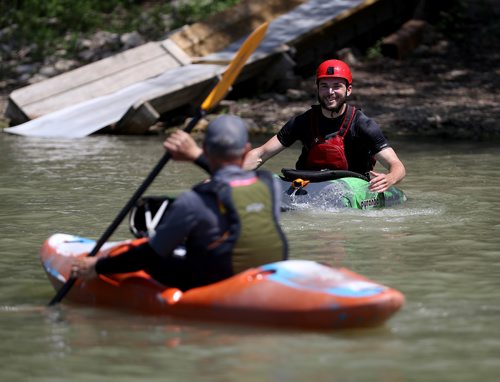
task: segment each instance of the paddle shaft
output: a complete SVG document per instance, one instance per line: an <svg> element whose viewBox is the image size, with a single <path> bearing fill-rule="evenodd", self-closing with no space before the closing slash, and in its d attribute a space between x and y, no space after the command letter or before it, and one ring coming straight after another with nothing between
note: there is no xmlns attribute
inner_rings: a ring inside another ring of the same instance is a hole
<svg viewBox="0 0 500 382"><path fill-rule="evenodd" d="M128 202L123 208L96 243L91 252L86 256L91 257L95 256L112 235L133 207L171 158L170 152L166 151L163 156L140 186L135 192ZM76 281L76 277L70 277L60 289L49 303L50 307L60 302L70 290ZM199 109L196 115L184 129L185 132L190 133L199 120L204 116L205 112L203 109Z"/></svg>

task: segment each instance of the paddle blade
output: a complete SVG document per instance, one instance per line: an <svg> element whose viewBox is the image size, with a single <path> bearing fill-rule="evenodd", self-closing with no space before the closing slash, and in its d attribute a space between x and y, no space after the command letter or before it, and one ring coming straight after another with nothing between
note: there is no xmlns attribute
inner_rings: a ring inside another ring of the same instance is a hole
<svg viewBox="0 0 500 382"><path fill-rule="evenodd" d="M252 32L244 42L228 66L221 79L204 101L200 108L206 111L210 109L219 103L224 97L244 66L250 56L259 45L265 35L268 26L268 22L265 22Z"/></svg>

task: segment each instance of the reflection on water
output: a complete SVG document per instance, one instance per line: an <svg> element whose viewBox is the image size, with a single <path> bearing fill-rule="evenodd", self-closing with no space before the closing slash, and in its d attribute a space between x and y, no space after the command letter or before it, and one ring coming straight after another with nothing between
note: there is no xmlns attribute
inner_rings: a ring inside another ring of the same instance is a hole
<svg viewBox="0 0 500 382"><path fill-rule="evenodd" d="M37 251L45 238L58 231L96 238L101 235L162 155L161 140L155 137L130 138L101 136L72 141L35 139L0 134L0 332L1 380L87 380L135 381L140 377L148 380L279 381L327 380L414 381L422 380L447 381L494 380L500 371L498 360L500 352L499 306L500 206L498 202L500 148L484 144L401 141L395 146L407 168L408 177L401 186L409 198L404 205L388 209L362 211L358 210L301 209L283 214L283 224L290 241L291 257L317 260L339 267L345 267L403 292L407 300L405 307L382 328L336 332L308 332L223 325L128 314L65 304L50 309L45 306L54 294L39 264ZM147 194L179 193L206 176L188 164L169 163ZM294 163L298 151L288 150L267 164L267 168L275 172ZM125 223L112 238L121 239L130 236Z"/></svg>

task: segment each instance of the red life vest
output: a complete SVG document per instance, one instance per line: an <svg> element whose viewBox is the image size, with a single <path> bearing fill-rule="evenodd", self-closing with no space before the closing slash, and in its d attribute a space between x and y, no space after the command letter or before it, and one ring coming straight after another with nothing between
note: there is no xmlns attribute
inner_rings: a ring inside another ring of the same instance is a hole
<svg viewBox="0 0 500 382"><path fill-rule="evenodd" d="M309 151L306 162L308 169L315 170L329 169L330 170L348 170L348 163L345 155L344 144L344 138L350 128L356 112L356 108L352 106L348 105L344 118L338 132L332 136L324 138L320 136L317 120L317 115L313 115L313 123L314 138L313 143Z"/></svg>

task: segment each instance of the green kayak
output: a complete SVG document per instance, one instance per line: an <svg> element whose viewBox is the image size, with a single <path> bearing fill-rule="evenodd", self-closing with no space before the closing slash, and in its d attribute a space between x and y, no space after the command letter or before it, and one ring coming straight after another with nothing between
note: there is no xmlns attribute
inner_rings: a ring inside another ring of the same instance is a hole
<svg viewBox="0 0 500 382"><path fill-rule="evenodd" d="M282 169L282 174L277 176L280 180L283 190L281 201L282 209L287 210L303 207L324 208L344 208L367 209L388 207L400 204L407 200L406 196L402 190L393 186L383 193L370 192L368 179L363 175L349 171L326 170L322 171L312 171L288 169Z"/></svg>

